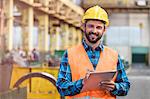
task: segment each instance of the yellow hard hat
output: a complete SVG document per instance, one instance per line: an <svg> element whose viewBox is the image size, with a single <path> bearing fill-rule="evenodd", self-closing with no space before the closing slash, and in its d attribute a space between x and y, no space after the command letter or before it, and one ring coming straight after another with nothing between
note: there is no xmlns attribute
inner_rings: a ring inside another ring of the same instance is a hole
<svg viewBox="0 0 150 99"><path fill-rule="evenodd" d="M85 20L90 19L94 19L101 20L107 23L104 24L107 26L109 25L109 21L107 12L102 8L100 6L96 5L97 6L94 6L88 9L85 13L82 19L82 22L85 23Z"/></svg>

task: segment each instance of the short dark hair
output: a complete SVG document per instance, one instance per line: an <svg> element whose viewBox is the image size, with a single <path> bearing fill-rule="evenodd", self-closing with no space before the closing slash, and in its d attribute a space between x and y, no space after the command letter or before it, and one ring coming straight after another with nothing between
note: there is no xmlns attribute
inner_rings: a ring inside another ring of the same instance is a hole
<svg viewBox="0 0 150 99"><path fill-rule="evenodd" d="M106 22L102 20L94 19L87 19L86 18L85 23L90 20L96 20L100 21L105 24L106 24Z"/></svg>

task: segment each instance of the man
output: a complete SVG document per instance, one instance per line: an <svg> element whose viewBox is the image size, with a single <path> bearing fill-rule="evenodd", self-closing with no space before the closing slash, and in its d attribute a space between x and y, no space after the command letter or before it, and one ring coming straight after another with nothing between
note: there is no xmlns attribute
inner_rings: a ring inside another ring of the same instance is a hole
<svg viewBox="0 0 150 99"><path fill-rule="evenodd" d="M105 46L101 43L101 38L104 34L106 28L109 24L108 16L105 10L98 6L94 6L94 7L89 8L85 13L82 20L83 24L84 37L81 44L67 50L64 54L60 65L60 69L57 82L56 85L59 92L62 96L66 96L71 99L116 99L116 96L126 96L130 87L130 84L124 69L124 65L123 65L119 56L117 52L110 48ZM81 90L83 86L87 79L85 79L89 76L89 72L86 70L97 71L105 71L105 72L109 71L116 70L117 72L115 79L110 81L105 81L99 83L100 90L97 90L85 92L81 92Z"/></svg>

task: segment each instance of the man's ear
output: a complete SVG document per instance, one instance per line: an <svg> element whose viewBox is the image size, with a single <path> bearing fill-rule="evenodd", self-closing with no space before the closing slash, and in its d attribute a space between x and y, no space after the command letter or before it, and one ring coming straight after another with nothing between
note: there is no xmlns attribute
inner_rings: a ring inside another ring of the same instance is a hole
<svg viewBox="0 0 150 99"><path fill-rule="evenodd" d="M106 25L103 32L105 35L106 29L107 31L107 27Z"/></svg>
<svg viewBox="0 0 150 99"><path fill-rule="evenodd" d="M85 23L82 23L81 26L82 31L86 30L85 29Z"/></svg>

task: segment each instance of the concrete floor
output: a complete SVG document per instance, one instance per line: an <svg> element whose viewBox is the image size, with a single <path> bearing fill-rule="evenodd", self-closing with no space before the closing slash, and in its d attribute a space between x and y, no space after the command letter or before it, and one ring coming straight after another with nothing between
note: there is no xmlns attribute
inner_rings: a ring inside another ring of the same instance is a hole
<svg viewBox="0 0 150 99"><path fill-rule="evenodd" d="M129 92L127 96L123 97L117 97L117 99L150 99L150 67L149 67L144 64L133 64L131 69L128 74L128 77L131 83L131 87Z"/></svg>

